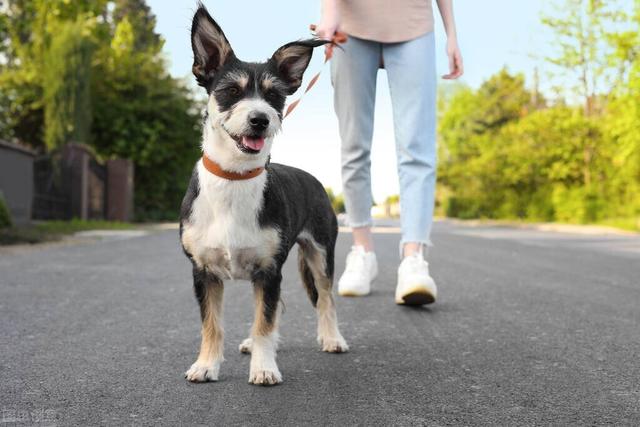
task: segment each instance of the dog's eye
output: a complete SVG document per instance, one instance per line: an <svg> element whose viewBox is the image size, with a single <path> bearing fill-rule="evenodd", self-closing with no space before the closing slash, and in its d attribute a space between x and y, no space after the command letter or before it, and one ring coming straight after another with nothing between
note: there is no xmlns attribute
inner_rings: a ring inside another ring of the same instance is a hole
<svg viewBox="0 0 640 427"><path fill-rule="evenodd" d="M240 90L238 87L234 86L227 88L227 93L232 96L236 96L240 94Z"/></svg>

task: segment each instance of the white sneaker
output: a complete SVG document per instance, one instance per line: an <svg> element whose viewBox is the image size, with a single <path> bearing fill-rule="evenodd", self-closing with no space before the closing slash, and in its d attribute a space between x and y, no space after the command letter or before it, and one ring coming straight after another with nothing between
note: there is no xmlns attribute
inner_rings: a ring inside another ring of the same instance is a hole
<svg viewBox="0 0 640 427"><path fill-rule="evenodd" d="M362 246L352 246L352 250L348 255L346 261L346 267L344 272L340 278L338 284L338 293L342 296L362 296L370 294L371 283L378 273L377 259L373 252L366 252Z"/></svg>
<svg viewBox="0 0 640 427"><path fill-rule="evenodd" d="M402 261L398 269L398 280L395 297L396 303L406 305L421 305L433 303L437 296L437 287L432 277L430 276L427 262L423 257L421 252L413 255L405 257Z"/></svg>

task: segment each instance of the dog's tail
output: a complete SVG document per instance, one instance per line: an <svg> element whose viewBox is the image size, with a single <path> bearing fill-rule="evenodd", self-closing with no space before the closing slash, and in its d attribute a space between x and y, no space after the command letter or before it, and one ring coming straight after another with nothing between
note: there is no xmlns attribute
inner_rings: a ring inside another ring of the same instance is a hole
<svg viewBox="0 0 640 427"><path fill-rule="evenodd" d="M304 250L301 245L298 252L298 263L299 269L303 284L306 290L310 300L313 306L316 307L318 298L318 293L315 282L314 277L305 257Z"/></svg>

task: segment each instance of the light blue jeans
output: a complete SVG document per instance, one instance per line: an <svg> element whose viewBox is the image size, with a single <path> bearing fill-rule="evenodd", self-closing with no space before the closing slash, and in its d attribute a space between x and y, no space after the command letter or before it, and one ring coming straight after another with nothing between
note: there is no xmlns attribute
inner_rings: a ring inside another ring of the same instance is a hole
<svg viewBox="0 0 640 427"><path fill-rule="evenodd" d="M416 39L399 43L382 43L350 37L342 49L335 49L331 66L335 109L338 119L341 139L342 175L345 203L349 227L363 227L372 225L371 211L372 201L370 166L370 153L372 140L377 71L382 57L387 74L392 105L399 179L402 235L401 244L413 242L431 246L430 236L433 218L436 176L436 78L434 33L430 32Z"/></svg>

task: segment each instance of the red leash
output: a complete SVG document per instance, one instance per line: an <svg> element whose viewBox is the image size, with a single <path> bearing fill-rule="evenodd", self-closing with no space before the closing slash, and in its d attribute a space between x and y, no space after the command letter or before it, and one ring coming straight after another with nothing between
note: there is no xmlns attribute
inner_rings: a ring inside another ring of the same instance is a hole
<svg viewBox="0 0 640 427"><path fill-rule="evenodd" d="M312 78L307 85L302 95L296 100L290 104L287 108L283 118L285 118L297 107L304 96L315 85L319 78L325 66L333 56L333 49L337 44L341 44L346 42L348 37L345 33L337 31L331 41L331 44L328 45L325 50L325 59L321 70L317 73ZM311 31L315 31L317 25L311 24L310 27Z"/></svg>

